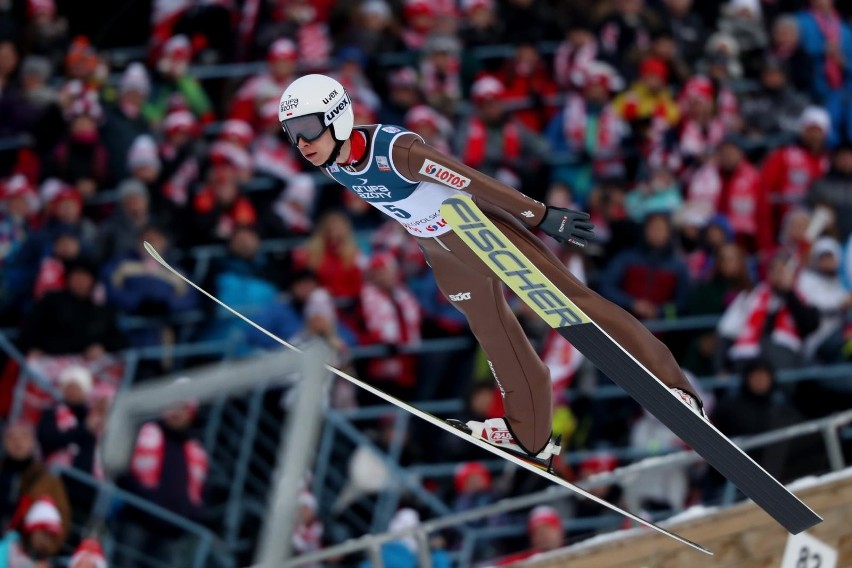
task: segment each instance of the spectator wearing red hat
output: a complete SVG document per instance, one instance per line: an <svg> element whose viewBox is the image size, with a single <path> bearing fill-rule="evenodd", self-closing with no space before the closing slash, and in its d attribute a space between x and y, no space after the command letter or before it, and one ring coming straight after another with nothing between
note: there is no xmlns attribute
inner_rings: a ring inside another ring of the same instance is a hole
<svg viewBox="0 0 852 568"><path fill-rule="evenodd" d="M715 88L708 77L697 75L689 79L684 86L680 97L681 115L679 124L672 130L669 142L670 149L674 155L669 164L678 166L680 170L690 170L707 159L726 135L727 129L725 122L719 115L715 103Z"/></svg>
<svg viewBox="0 0 852 568"><path fill-rule="evenodd" d="M253 226L257 221L257 214L253 204L240 192L240 184L246 180L251 169L251 158L245 150L231 143L218 141L211 149L210 158L211 165L207 177L208 181L194 197L191 208L189 232L186 236L189 241L197 244L219 242L229 239L237 226Z"/></svg>
<svg viewBox="0 0 852 568"><path fill-rule="evenodd" d="M539 133L543 131L545 126L556 111L556 105L547 99L556 94L557 88L551 77L550 71L540 55L538 49L534 43L522 43L516 47L514 55L504 66L498 76L505 88L505 98L509 101L527 103L522 108L513 112L513 116L522 124L534 132Z"/></svg>
<svg viewBox="0 0 852 568"><path fill-rule="evenodd" d="M24 35L24 44L28 53L44 56L57 68L61 65L68 39L68 20L57 12L55 0L27 0L27 13L28 25Z"/></svg>
<svg viewBox="0 0 852 568"><path fill-rule="evenodd" d="M109 167L111 181L115 183L125 178L128 173L126 156L135 139L139 136L150 133L150 127L147 121L142 115L142 109L150 93L150 82L147 71L142 63L135 62L130 64L123 73L119 84L118 99L112 104L106 105L101 130L101 137L105 146L109 149Z"/></svg>
<svg viewBox="0 0 852 568"><path fill-rule="evenodd" d="M40 208L40 203L35 190L23 175L18 174L0 181L0 267L4 264L5 260L13 255L33 230L37 221L37 214Z"/></svg>
<svg viewBox="0 0 852 568"><path fill-rule="evenodd" d="M810 106L803 111L798 122L798 140L794 143L777 148L766 156L761 169L761 178L763 187L772 208L771 218L764 218L764 222L768 222L774 238L780 227L782 218L793 206L804 203L808 191L813 182L823 177L828 171L830 163L828 148L828 141L832 131L830 115L823 107Z"/></svg>
<svg viewBox="0 0 852 568"><path fill-rule="evenodd" d="M431 35L437 24L437 7L432 0L405 0L403 11L403 22L405 27L402 32L402 38L405 45L408 49L417 51L423 48L425 43Z"/></svg>
<svg viewBox="0 0 852 568"><path fill-rule="evenodd" d="M556 166L553 172L553 180L569 185L572 190L572 196L580 203L584 203L593 186L595 178L611 176L623 170L622 144L627 133L626 126L617 114L611 102L612 94L621 90L622 81L615 70L608 64L596 61L588 63L576 72L572 82L582 90L568 95L564 108L549 123L546 134L551 150L555 153L567 154L568 164ZM589 132L594 132L597 136L590 136Z"/></svg>
<svg viewBox="0 0 852 568"><path fill-rule="evenodd" d="M30 308L37 279L45 259L55 254L54 248L61 235L71 234L78 241L73 254L79 249L85 250L90 246L96 233L94 225L88 220L82 217L82 198L77 190L55 179L49 179L42 184L41 195L46 205L46 219L44 225L33 231L21 245L14 256L8 259L5 264L2 276L5 284L6 292L0 311L15 314Z"/></svg>
<svg viewBox="0 0 852 568"><path fill-rule="evenodd" d="M450 141L453 137L452 126L449 120L437 111L427 105L418 105L413 107L406 113L403 124L409 130L421 136L426 143L447 154L451 154Z"/></svg>
<svg viewBox="0 0 852 568"><path fill-rule="evenodd" d="M250 123L240 119L232 119L234 118L223 121L218 140L233 144L245 150L249 149L255 136L255 133Z"/></svg>
<svg viewBox="0 0 852 568"><path fill-rule="evenodd" d="M186 35L175 35L166 42L158 60L151 88L151 95L143 108L143 116L153 125L159 125L174 106L173 97L178 98L182 106L193 113L202 124L212 122L215 118L211 102L199 81L187 72L193 55L192 45Z"/></svg>
<svg viewBox="0 0 852 568"><path fill-rule="evenodd" d="M671 95L667 86L669 72L665 62L654 58L648 58L643 61L639 69L639 78L629 89L618 96L614 102L616 110L625 121L633 121L639 119L659 119L663 121L669 126L675 125L679 118L679 112L676 104Z"/></svg>
<svg viewBox="0 0 852 568"><path fill-rule="evenodd" d="M267 69L247 79L239 89L233 99L228 114L230 118L242 120L255 127L259 127L262 122L260 114L264 105L272 99L277 103L279 96L295 78L296 67L299 57L297 46L290 38L279 38L270 44L267 53Z"/></svg>
<svg viewBox="0 0 852 568"><path fill-rule="evenodd" d="M498 560L494 566L509 566L534 557L540 554L561 548L565 545L565 531L561 516L555 508L545 505L540 505L531 510L528 517L527 525L530 549Z"/></svg>
<svg viewBox="0 0 852 568"><path fill-rule="evenodd" d="M143 424L136 438L128 471L119 480L119 485L126 490L174 513L193 521L200 521L204 508L204 491L208 470L208 454L200 441L193 434L191 430L199 406L193 399L169 405L162 413L160 419ZM119 541L126 549L143 552L147 558L168 559L170 563L177 565L181 563L180 551L183 544L173 526L136 508L126 507L121 514L121 531ZM148 566L137 557L126 557L116 561L116 565L129 568Z"/></svg>
<svg viewBox="0 0 852 568"><path fill-rule="evenodd" d="M54 530L58 519L58 538L51 549L51 554L56 553L64 542L71 522L71 513L67 495L60 479L53 475L38 458L35 434L31 424L20 422L7 425L3 431L3 457L0 461L0 525L16 530L21 534L25 533L28 523L31 529L43 519L42 511L49 515ZM50 503L50 507L41 507L29 515L34 504L43 499Z"/></svg>
<svg viewBox="0 0 852 568"><path fill-rule="evenodd" d="M390 348L391 356L371 359L368 363L367 373L372 380L387 384L390 390L400 395L411 392L416 382L416 356L397 354L401 348L416 346L420 341L421 312L417 300L400 278L399 267L395 258L390 253L376 253L370 260L366 274L366 280L360 292L360 328L361 343L369 345L380 344Z"/></svg>
<svg viewBox="0 0 852 568"><path fill-rule="evenodd" d="M514 119L507 119L504 103L505 88L499 80L492 76L486 75L476 80L471 88L471 98L476 108L476 112L462 129L460 153L465 164L515 187L521 186L520 190L530 195L539 194L541 190L530 183L536 176L541 174L541 168L535 157L545 155L548 149L547 142Z"/></svg>
<svg viewBox="0 0 852 568"><path fill-rule="evenodd" d="M318 551L322 549L322 540L324 529L323 522L317 517L317 500L309 490L303 489L299 494L297 500L298 506L297 519L292 538L293 550L296 555L300 555Z"/></svg>
<svg viewBox="0 0 852 568"><path fill-rule="evenodd" d="M503 24L498 14L495 0L461 0L461 8L463 19L459 36L466 49L503 43Z"/></svg>
<svg viewBox="0 0 852 568"><path fill-rule="evenodd" d="M103 110L97 99L82 97L72 103L65 116L68 128L67 137L59 142L46 168L47 174L74 185L84 199L90 198L109 181L110 150L101 139L99 127L103 120Z"/></svg>
<svg viewBox="0 0 852 568"><path fill-rule="evenodd" d="M159 155L162 165L159 175L160 191L151 196L155 206L167 212L183 207L188 202L190 188L198 179L200 174L198 129L198 121L192 113L186 110L179 110L168 113L163 123L163 140L159 147Z"/></svg>
<svg viewBox="0 0 852 568"><path fill-rule="evenodd" d="M43 562L49 560L58 553L65 539L66 531L61 514L55 502L49 497L41 497L27 507L21 528L22 542L28 555L37 562Z"/></svg>
<svg viewBox="0 0 852 568"><path fill-rule="evenodd" d="M64 62L65 75L68 80L80 80L89 87L97 88L104 77L98 77L98 73L100 62L98 55L89 38L83 36L79 36L74 38L68 47Z"/></svg>
<svg viewBox="0 0 852 568"><path fill-rule="evenodd" d="M93 538L88 538L83 540L74 552L69 562L69 568L107 568L107 561L101 546L99 542Z"/></svg>

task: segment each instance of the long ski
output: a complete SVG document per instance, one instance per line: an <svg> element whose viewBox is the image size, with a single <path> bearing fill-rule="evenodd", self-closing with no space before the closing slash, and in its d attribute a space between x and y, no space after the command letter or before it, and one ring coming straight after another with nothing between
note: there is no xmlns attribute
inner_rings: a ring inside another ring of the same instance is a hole
<svg viewBox="0 0 852 568"><path fill-rule="evenodd" d="M696 543L616 506L588 492L553 473L544 470L515 456L470 435L439 418L421 410L378 389L326 363L325 368L332 373L346 380L391 404L420 418L425 421L468 442L496 455L569 490L585 498L593 501L636 522L708 555L713 555L711 551ZM202 294L259 331L285 347L299 353L303 352L299 348L277 336L229 306L193 282L175 269L165 261L152 245L145 241L144 245L147 252L165 268Z"/></svg>
<svg viewBox="0 0 852 568"><path fill-rule="evenodd" d="M711 424L698 416L678 399L665 385L590 318L545 276L486 216L469 197L459 196L446 199L441 208L442 217L453 227L454 231L493 272L532 309L620 387L704 458L710 464L791 533L796 534L822 521L820 517Z"/></svg>

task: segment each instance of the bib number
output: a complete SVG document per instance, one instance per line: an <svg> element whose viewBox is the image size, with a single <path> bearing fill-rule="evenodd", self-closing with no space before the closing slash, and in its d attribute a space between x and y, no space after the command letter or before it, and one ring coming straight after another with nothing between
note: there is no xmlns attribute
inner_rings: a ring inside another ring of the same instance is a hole
<svg viewBox="0 0 852 568"><path fill-rule="evenodd" d="M395 216L401 219L407 219L411 218L411 214L403 209L397 207L389 204L386 204L381 206Z"/></svg>

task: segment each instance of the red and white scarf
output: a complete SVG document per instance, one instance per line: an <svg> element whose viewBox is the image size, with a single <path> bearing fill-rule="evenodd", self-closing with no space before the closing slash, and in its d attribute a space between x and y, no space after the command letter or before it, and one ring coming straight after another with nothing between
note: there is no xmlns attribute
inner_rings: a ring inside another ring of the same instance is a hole
<svg viewBox="0 0 852 568"><path fill-rule="evenodd" d="M469 124L463 159L464 163L475 168L481 166L485 160L488 134L485 124L478 118L472 118ZM501 154L506 160L511 162L520 156L521 144L519 129L512 121L508 121L502 128L502 150Z"/></svg>
<svg viewBox="0 0 852 568"><path fill-rule="evenodd" d="M397 345L414 345L420 342L421 311L416 299L408 290L402 287L397 287L389 294L381 290L374 285L368 283L363 286L360 297L362 307L364 326L371 340L383 343L391 343ZM406 356L375 359L370 363L370 374L376 377L393 377L403 384L413 382L413 369L409 369L405 361Z"/></svg>
<svg viewBox="0 0 852 568"><path fill-rule="evenodd" d="M727 203L722 203L723 193L723 181L717 166L713 162L709 162L695 172L688 188L687 203L710 216L718 211L726 214L735 233L750 235L756 235L758 231L757 225L760 185L760 176L750 164L742 163L733 174L728 187Z"/></svg>
<svg viewBox="0 0 852 568"><path fill-rule="evenodd" d="M563 129L566 140L575 148L584 148L587 142L586 135L589 117L585 100L581 96L571 95L567 101L563 113ZM606 105L598 117L597 138L593 150L597 153L611 153L618 149L621 138L621 131L620 120L611 105Z"/></svg>
<svg viewBox="0 0 852 568"><path fill-rule="evenodd" d="M588 65L596 60L598 49L596 41L578 46L574 45L567 41L563 41L558 47L554 56L554 72L557 83L562 89L569 89L575 86L575 81L576 77L581 76Z"/></svg>
<svg viewBox="0 0 852 568"><path fill-rule="evenodd" d="M78 419L69 407L65 403L60 403L56 408L55 412L56 426L59 431L66 432L77 427L79 423ZM66 467L72 467L76 453L71 446L66 446L57 450L46 456L45 463L49 466L53 466L58 465Z"/></svg>
<svg viewBox="0 0 852 568"><path fill-rule="evenodd" d="M826 54L828 51L828 46L839 46L841 41L841 32L840 17L836 10L831 9L830 13L813 10L811 12L814 19L825 39L826 49ZM836 59L826 55L825 60L825 73L829 87L833 89L838 89L842 87L843 81L843 70L841 65Z"/></svg>
<svg viewBox="0 0 852 568"><path fill-rule="evenodd" d="M150 422L142 426L139 433L131 461L130 471L142 485L153 490L158 486L162 478L165 447L164 433L158 424ZM196 505L202 505L202 492L208 469L208 460L207 453L198 441L189 439L184 444L184 455L187 463L188 481L187 491L190 501Z"/></svg>
<svg viewBox="0 0 852 568"><path fill-rule="evenodd" d="M585 357L570 343L554 331L550 331L546 339L542 354L542 360L550 371L553 392L557 399L563 396L564 392L571 384L577 370Z"/></svg>
<svg viewBox="0 0 852 568"><path fill-rule="evenodd" d="M725 136L726 130L724 122L718 118L713 118L705 129L694 120L688 120L684 122L681 129L679 139L679 147L680 153L684 156L697 157L702 157L715 148Z"/></svg>
<svg viewBox="0 0 852 568"><path fill-rule="evenodd" d="M449 69L441 71L432 62L427 59L420 65L421 85L421 92L425 93L427 98L438 97L444 97L451 100L458 100L462 97L460 74L461 67L460 62L454 59L449 65Z"/></svg>
<svg viewBox="0 0 852 568"><path fill-rule="evenodd" d="M752 292L744 325L730 350L731 356L738 359L754 357L759 354L761 339L765 326L766 319L770 312L770 305L773 300L773 291L767 283L761 283ZM783 304L777 311L771 335L772 342L788 347L792 350L797 350L801 347L802 343L791 314Z"/></svg>

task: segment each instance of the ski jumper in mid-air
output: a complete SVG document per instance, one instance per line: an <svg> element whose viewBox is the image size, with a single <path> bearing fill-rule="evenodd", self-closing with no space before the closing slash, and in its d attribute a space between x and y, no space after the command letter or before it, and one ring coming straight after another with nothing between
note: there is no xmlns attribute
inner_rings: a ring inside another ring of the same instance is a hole
<svg viewBox="0 0 852 568"><path fill-rule="evenodd" d="M547 466L559 449L552 439L552 389L549 371L533 348L504 297L501 282L441 217L440 206L445 199L460 194L469 195L504 234L571 300L698 414L702 414L702 403L668 349L628 312L598 295L574 277L527 227L536 228L560 241L583 247L593 233L588 214L545 205L429 146L419 136L396 125L371 125L355 127L351 100L341 84L328 76L313 74L296 79L281 96L278 116L286 134L308 162L402 225L418 241L442 293L465 315L471 329L484 351L503 397L505 416L466 423L475 437Z"/></svg>

